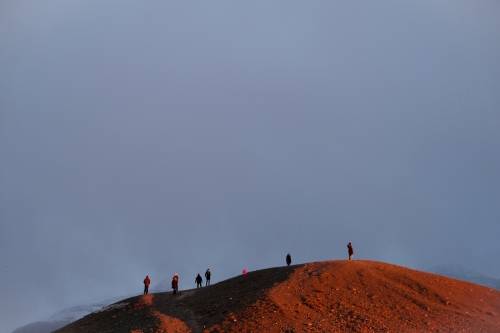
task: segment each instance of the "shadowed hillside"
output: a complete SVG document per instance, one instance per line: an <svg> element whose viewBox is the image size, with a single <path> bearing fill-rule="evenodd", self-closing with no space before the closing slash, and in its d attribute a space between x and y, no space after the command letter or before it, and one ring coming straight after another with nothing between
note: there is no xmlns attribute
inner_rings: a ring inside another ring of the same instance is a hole
<svg viewBox="0 0 500 333"><path fill-rule="evenodd" d="M175 297L169 293L160 293L126 299L100 312L94 313L56 332L60 333L85 332L122 332L130 333L163 332L397 332L455 332L460 331L483 332L500 332L500 293L492 289L440 276L382 263L367 261L332 261L254 271L245 276L239 276L202 289L185 291Z"/></svg>

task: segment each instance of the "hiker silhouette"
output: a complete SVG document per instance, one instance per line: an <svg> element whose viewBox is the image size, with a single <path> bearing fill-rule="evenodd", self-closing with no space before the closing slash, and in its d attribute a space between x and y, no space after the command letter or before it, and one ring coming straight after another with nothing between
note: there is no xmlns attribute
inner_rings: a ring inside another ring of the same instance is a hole
<svg viewBox="0 0 500 333"><path fill-rule="evenodd" d="M292 261L291 255L288 253L286 256L286 262L287 266L291 266L290 265Z"/></svg>
<svg viewBox="0 0 500 333"><path fill-rule="evenodd" d="M197 288L201 288L202 286L202 280L203 282L201 275L198 273L195 279L195 280L197 287Z"/></svg>
<svg viewBox="0 0 500 333"><path fill-rule="evenodd" d="M352 244L350 241L347 246L348 250L348 257L349 259L347 260L351 260L351 256L352 257L354 253Z"/></svg>
<svg viewBox="0 0 500 333"><path fill-rule="evenodd" d="M206 286L209 286L210 285L211 273L210 269L208 268L205 273L206 282Z"/></svg>

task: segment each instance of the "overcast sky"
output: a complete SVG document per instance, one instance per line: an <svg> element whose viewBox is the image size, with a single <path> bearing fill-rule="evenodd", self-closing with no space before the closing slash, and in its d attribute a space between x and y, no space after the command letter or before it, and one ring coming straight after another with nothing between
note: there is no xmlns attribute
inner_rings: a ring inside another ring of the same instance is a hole
<svg viewBox="0 0 500 333"><path fill-rule="evenodd" d="M179 271L183 288L194 285L194 274L211 267L216 281L239 273L244 266L253 269L282 264L288 250L297 262L346 257L346 242L353 241L357 258L367 258L424 268L439 264L458 264L491 275L500 276L500 10L500 2L492 0L259 1L0 0L0 295L0 332L9 332L15 327L45 317L64 307L140 292L142 279L149 272L154 284Z"/></svg>

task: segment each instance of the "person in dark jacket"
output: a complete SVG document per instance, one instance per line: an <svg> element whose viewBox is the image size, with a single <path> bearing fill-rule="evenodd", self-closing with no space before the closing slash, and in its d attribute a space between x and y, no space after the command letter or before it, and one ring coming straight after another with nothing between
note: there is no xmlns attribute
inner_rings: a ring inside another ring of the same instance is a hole
<svg viewBox="0 0 500 333"><path fill-rule="evenodd" d="M179 282L179 277L177 273L173 275L172 282L172 286L174 296L176 293L177 295Z"/></svg>
<svg viewBox="0 0 500 333"><path fill-rule="evenodd" d="M211 273L210 269L208 268L205 273L206 282L206 286L209 286L210 285Z"/></svg>
<svg viewBox="0 0 500 333"><path fill-rule="evenodd" d="M197 287L197 288L201 288L202 286L202 280L203 282L201 275L198 273L195 279L195 280Z"/></svg>
<svg viewBox="0 0 500 333"><path fill-rule="evenodd" d="M351 260L351 256L352 257L354 253L353 248L351 242L349 242L347 246L348 250L348 254L349 260Z"/></svg>
<svg viewBox="0 0 500 333"><path fill-rule="evenodd" d="M149 275L147 275L144 280L143 282L144 284L144 295L147 295L148 294L149 286L151 281L149 277Z"/></svg>
<svg viewBox="0 0 500 333"><path fill-rule="evenodd" d="M292 261L291 255L288 253L286 256L286 262L287 266L290 266Z"/></svg>

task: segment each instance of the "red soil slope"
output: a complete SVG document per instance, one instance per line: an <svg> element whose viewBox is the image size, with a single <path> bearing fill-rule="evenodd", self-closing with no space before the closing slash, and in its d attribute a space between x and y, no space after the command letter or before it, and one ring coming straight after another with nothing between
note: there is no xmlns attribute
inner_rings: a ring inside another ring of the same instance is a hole
<svg viewBox="0 0 500 333"><path fill-rule="evenodd" d="M108 310L90 315L56 332L59 333L86 332L162 333L183 332L390 332L500 332L500 292L482 286L388 264L366 261L333 261L270 269L253 272L244 277L237 277L200 290L185 291L179 296L163 293L129 299Z"/></svg>

